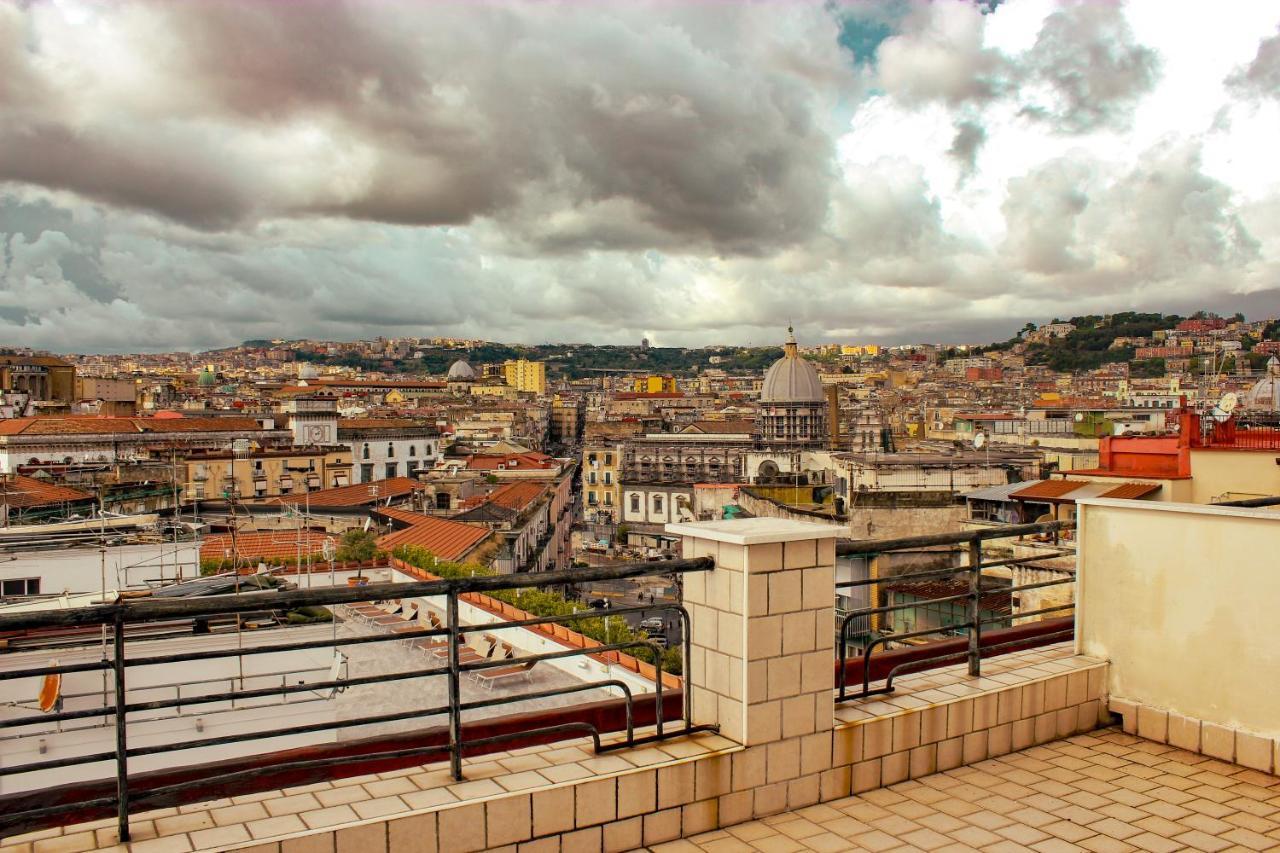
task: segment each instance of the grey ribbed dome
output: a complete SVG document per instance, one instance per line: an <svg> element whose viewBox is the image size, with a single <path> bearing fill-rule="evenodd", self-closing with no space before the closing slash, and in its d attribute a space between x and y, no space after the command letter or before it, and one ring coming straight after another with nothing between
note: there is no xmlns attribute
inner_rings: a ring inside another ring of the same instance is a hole
<svg viewBox="0 0 1280 853"><path fill-rule="evenodd" d="M764 377L759 401L767 403L819 403L825 400L824 389L817 370L811 362L799 356L793 333L789 337L784 349L786 354L771 366Z"/></svg>
<svg viewBox="0 0 1280 853"><path fill-rule="evenodd" d="M459 359L452 364L448 371L447 378L454 381L465 380L473 380L477 377L475 371L465 359Z"/></svg>

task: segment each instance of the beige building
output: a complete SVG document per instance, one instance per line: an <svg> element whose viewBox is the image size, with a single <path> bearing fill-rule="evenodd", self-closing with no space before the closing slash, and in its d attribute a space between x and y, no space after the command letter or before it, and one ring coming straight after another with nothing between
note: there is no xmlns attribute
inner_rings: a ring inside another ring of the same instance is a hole
<svg viewBox="0 0 1280 853"><path fill-rule="evenodd" d="M223 500L233 491L242 500L282 496L350 485L352 481L352 457L350 447L316 447L285 450L265 450L252 452L240 459L227 450L192 454L185 458L183 482L187 500Z"/></svg>
<svg viewBox="0 0 1280 853"><path fill-rule="evenodd" d="M546 384L545 363L520 359L503 362L503 373L506 384L514 388L518 391L539 394L546 394Z"/></svg>

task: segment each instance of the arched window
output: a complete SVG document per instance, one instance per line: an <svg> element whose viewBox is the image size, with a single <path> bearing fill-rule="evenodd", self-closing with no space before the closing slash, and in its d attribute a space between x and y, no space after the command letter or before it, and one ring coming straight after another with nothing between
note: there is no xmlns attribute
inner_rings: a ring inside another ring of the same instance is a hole
<svg viewBox="0 0 1280 853"><path fill-rule="evenodd" d="M416 456L416 448L414 445L410 445L408 451L408 456L412 458Z"/></svg>
<svg viewBox="0 0 1280 853"><path fill-rule="evenodd" d="M395 454L394 443L389 442L387 446L387 454L388 458L393 458Z"/></svg>
<svg viewBox="0 0 1280 853"><path fill-rule="evenodd" d="M368 443L365 443L362 448L362 458L366 460L370 458L370 448Z"/></svg>

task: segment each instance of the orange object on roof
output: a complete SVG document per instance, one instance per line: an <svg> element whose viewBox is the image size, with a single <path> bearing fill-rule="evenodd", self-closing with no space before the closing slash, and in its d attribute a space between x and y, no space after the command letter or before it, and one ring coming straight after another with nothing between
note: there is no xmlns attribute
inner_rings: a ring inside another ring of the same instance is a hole
<svg viewBox="0 0 1280 853"><path fill-rule="evenodd" d="M1010 493L1009 498L1023 500L1050 500L1059 499L1086 485L1086 481L1067 480L1044 480L1032 484L1023 489Z"/></svg>
<svg viewBox="0 0 1280 853"><path fill-rule="evenodd" d="M1098 497L1122 499L1138 499L1157 491L1161 489L1161 484L1129 482L1115 487L1103 493Z"/></svg>
<svg viewBox="0 0 1280 853"><path fill-rule="evenodd" d="M446 519L423 516L423 520L402 529L386 534L378 539L378 547L389 552L398 546L416 546L429 551L438 558L450 561L461 560L491 534L487 528Z"/></svg>

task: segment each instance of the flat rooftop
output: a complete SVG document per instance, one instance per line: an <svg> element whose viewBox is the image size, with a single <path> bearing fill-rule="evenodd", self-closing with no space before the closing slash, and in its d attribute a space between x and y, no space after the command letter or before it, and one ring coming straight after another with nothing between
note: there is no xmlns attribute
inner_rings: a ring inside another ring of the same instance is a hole
<svg viewBox="0 0 1280 853"><path fill-rule="evenodd" d="M1100 851L1256 851L1280 848L1280 778L1123 733L1117 728L1108 728L850 797L655 846L653 851L825 851Z"/></svg>

